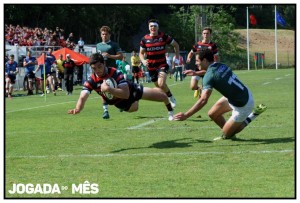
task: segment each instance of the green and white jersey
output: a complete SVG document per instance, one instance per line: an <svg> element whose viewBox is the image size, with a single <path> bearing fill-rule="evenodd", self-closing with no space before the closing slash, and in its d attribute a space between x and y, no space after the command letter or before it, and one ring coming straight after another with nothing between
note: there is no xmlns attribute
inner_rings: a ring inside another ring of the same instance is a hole
<svg viewBox="0 0 300 203"><path fill-rule="evenodd" d="M248 93L248 89L237 77L232 71L229 67L224 64L220 63L214 63L209 66L205 75L204 74L203 83L203 90L210 89L212 90L214 88L218 91L224 96L228 99L229 103L237 107L241 107L247 104L249 97Z"/></svg>
<svg viewBox="0 0 300 203"><path fill-rule="evenodd" d="M110 41L106 42L101 42L96 45L96 51L101 53L106 52L111 55L115 55L119 52L121 52L121 48L119 47L118 43ZM109 58L104 58L105 62L106 62L106 66L111 67L117 67L116 62L116 60Z"/></svg>

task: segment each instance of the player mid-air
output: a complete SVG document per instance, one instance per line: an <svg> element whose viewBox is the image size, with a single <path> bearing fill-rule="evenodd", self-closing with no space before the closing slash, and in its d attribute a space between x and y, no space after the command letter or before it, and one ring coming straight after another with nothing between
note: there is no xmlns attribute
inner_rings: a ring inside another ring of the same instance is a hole
<svg viewBox="0 0 300 203"><path fill-rule="evenodd" d="M152 88L144 87L141 85L133 83L129 81L125 80L123 75L120 71L115 68L105 66L104 60L103 56L99 53L91 54L90 60L90 64L93 72L87 81L85 82L79 98L75 108L68 110L68 114L76 114L80 113L83 109L86 102L93 89L110 105L114 105L122 111L133 112L138 110L138 102L140 99L160 102L164 102L168 112L168 120L173 120L173 109L170 103L166 94L159 88ZM107 84L106 80L115 81L117 85L115 88ZM108 95L112 95L111 97Z"/></svg>

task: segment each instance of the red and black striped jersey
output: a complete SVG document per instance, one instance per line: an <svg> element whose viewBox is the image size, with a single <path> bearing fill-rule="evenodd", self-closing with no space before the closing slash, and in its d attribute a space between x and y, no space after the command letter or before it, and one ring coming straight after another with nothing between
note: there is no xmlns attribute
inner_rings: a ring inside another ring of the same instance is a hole
<svg viewBox="0 0 300 203"><path fill-rule="evenodd" d="M165 55L166 51L166 45L172 43L173 39L172 37L162 32L158 32L158 36L150 36L150 34L148 34L143 37L140 42L140 47L146 51L147 57L149 64L148 69L150 70L154 70L163 67L168 67L168 64L167 64Z"/></svg>
<svg viewBox="0 0 300 203"><path fill-rule="evenodd" d="M195 53L201 51L199 50L204 50L208 49L212 50L214 55L218 53L218 49L217 45L213 42L203 43L202 41L198 41L194 46L193 44L192 51Z"/></svg>
<svg viewBox="0 0 300 203"><path fill-rule="evenodd" d="M75 66L76 66L74 61L72 60L68 61L66 60L64 61L63 61L62 65L64 68L64 73L67 74L73 74L73 73Z"/></svg>
<svg viewBox="0 0 300 203"><path fill-rule="evenodd" d="M88 90L91 94L92 90L94 90L106 101L110 104L113 104L117 102L122 99L117 98L111 99L113 100L108 100L105 96L101 91L101 85L105 79L106 80L108 78L112 78L116 81L117 85L118 86L122 84L127 84L126 80L125 80L123 75L120 71L115 68L111 67L108 67L107 70L107 74L103 77L97 77L93 72L88 79L84 84L82 90Z"/></svg>

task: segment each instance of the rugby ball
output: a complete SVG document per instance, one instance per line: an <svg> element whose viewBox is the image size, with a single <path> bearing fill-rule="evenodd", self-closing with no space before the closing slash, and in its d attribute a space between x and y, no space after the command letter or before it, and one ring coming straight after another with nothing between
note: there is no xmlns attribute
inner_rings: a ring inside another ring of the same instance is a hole
<svg viewBox="0 0 300 203"><path fill-rule="evenodd" d="M105 83L109 86L111 87L109 88L116 88L117 86L117 82L112 78L107 78L105 81ZM110 93L108 92L103 92L103 93L107 99L111 100L111 98L112 100L114 96Z"/></svg>

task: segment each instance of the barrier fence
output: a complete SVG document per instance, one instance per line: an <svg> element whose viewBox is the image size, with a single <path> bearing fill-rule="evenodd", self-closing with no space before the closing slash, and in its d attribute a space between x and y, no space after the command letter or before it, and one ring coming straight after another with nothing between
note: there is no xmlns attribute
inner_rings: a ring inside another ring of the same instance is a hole
<svg viewBox="0 0 300 203"><path fill-rule="evenodd" d="M43 46L34 46L30 47L22 46L15 46L5 45L6 55L14 54L15 58L18 63L19 73L16 78L16 82L14 86L15 90L22 90L25 74L25 67L23 67L23 61L26 56L26 51L30 49L33 57L39 57L43 52L47 52L48 48L52 47L54 51L63 47ZM269 68L270 69L276 69L275 52L265 51L263 52L256 52L250 55L250 70ZM247 52L232 56L223 54L220 51L220 62L227 64L233 69L236 70L247 69ZM295 68L295 51L280 51L277 56L278 68ZM88 45L84 47L85 51L80 53L89 57L91 54L96 52L96 45ZM83 82L88 78L92 71L88 64L83 64ZM194 56L191 63L185 65L185 69L194 69L195 65ZM131 52L125 52L122 54L126 57L126 61L130 64ZM181 51L180 53L183 57L185 61L187 56L188 51ZM175 53L169 53L169 57L172 59ZM40 71L36 73L36 77L40 77L41 75ZM74 82L77 78L76 72L74 76ZM74 51L78 51L78 47L75 47Z"/></svg>

